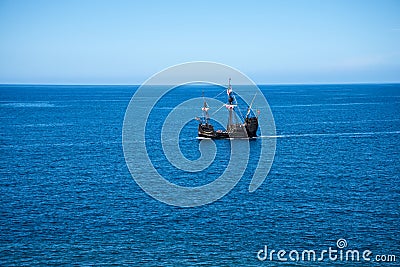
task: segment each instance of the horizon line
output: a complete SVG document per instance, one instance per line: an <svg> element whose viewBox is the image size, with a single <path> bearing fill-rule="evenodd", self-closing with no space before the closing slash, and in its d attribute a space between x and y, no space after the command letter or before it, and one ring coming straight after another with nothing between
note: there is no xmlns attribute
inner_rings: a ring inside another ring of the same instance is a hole
<svg viewBox="0 0 400 267"><path fill-rule="evenodd" d="M123 83L119 84L115 83L102 83L104 84L96 83L0 83L0 86L4 86L8 85L15 86L21 85L46 86L140 86L143 84L133 84ZM300 83L302 82L296 83L297 82L289 83L254 83L257 85L348 85L355 84L353 85L362 84L400 84L400 80L396 82L324 82L326 83L320 82L308 82ZM167 85L175 85L173 84L164 84Z"/></svg>

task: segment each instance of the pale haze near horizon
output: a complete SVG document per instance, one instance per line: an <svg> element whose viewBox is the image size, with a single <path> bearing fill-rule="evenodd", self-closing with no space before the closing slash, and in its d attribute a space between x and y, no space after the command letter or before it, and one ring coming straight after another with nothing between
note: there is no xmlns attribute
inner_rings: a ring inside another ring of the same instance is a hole
<svg viewBox="0 0 400 267"><path fill-rule="evenodd" d="M0 1L0 83L81 84L140 84L152 75L172 65L190 61L211 61L226 64L240 70L257 83L369 83L400 82L400 1L248 1L239 3L227 1L137 1Z"/></svg>

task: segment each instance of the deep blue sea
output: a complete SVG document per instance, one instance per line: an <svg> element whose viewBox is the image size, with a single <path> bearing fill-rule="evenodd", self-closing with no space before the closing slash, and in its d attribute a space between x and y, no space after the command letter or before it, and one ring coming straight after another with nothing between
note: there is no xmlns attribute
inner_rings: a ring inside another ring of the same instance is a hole
<svg viewBox="0 0 400 267"><path fill-rule="evenodd" d="M248 189L254 167L252 157L243 177L232 191L217 201L200 207L184 208L167 205L149 196L136 184L127 167L122 146L122 131L125 109L138 86L94 86L0 85L0 266L91 265L161 266L228 266L325 265L390 266L399 265L400 259L400 84L353 84L349 85L265 85L259 86L269 103L276 125L276 154L271 170L261 187L251 194ZM159 128L171 108L183 100L201 95L201 89L183 92L178 90L160 101L148 118L154 121L148 124L148 153L158 170L172 182L185 186L205 185L214 179L213 175L222 172L227 162L222 150L229 148L229 140L217 140L218 153L215 161L204 175L174 171L162 153ZM301 260L301 251L314 249L318 256L330 247L339 251L337 244L338 239L345 239L348 245L341 250L371 251L369 263L360 257L360 262L325 258L321 261ZM183 154L192 159L199 157L196 120L185 125L180 135L180 145ZM377 262L376 255L396 255L396 262L388 263ZM273 250L285 250L287 262L279 261L276 251L271 260L269 254ZM300 252L299 261L291 261L288 254L292 249ZM268 246L267 260L260 261L256 254ZM261 139L251 141L253 157L257 157L257 148Z"/></svg>

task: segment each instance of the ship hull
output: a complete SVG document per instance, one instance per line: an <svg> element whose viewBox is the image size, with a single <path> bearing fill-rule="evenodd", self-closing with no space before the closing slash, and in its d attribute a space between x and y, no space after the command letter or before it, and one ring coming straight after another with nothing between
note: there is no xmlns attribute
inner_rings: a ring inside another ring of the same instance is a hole
<svg viewBox="0 0 400 267"><path fill-rule="evenodd" d="M226 131L219 130L215 131L213 126L210 124L206 124L200 123L198 127L198 136L204 138L218 139L241 138L241 139L246 138L253 138L257 137L258 121L259 120L255 117L251 118L246 118L245 124L237 124L229 125Z"/></svg>
<svg viewBox="0 0 400 267"><path fill-rule="evenodd" d="M249 138L257 137L258 123L258 118L256 117L252 117L250 118L246 118L245 120L246 130Z"/></svg>
<svg viewBox="0 0 400 267"><path fill-rule="evenodd" d="M198 135L199 137L215 139L224 139L229 138L229 134L225 131L217 130L216 132L211 124L202 124L200 123L198 127Z"/></svg>

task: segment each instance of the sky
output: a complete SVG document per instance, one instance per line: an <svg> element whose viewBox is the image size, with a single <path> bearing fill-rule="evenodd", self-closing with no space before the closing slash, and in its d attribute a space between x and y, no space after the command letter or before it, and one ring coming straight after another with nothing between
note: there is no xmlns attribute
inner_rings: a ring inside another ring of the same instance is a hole
<svg viewBox="0 0 400 267"><path fill-rule="evenodd" d="M79 84L140 84L154 74L172 65L192 61L211 61L226 64L240 70L258 84L313 83L365 83L400 82L400 1L354 1L350 0L320 1L153 1L111 1L70 0L46 1L0 0L0 83Z"/></svg>

